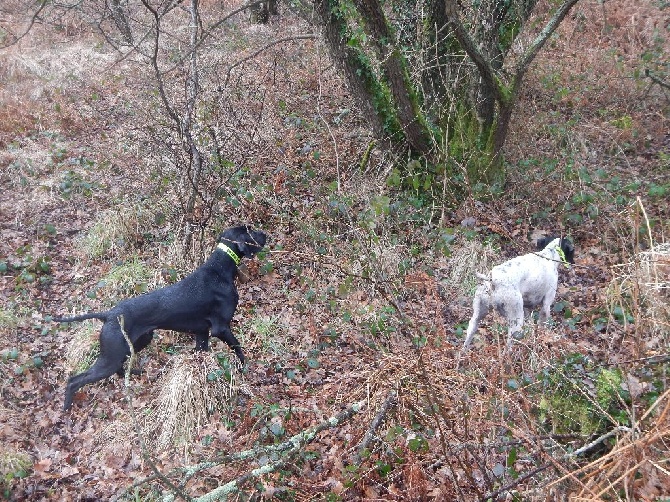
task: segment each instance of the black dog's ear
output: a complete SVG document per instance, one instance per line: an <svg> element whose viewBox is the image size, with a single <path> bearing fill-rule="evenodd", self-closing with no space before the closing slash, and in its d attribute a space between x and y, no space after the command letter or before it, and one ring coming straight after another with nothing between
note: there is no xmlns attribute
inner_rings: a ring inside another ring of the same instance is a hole
<svg viewBox="0 0 670 502"><path fill-rule="evenodd" d="M571 264L574 264L574 253L575 249L573 244L570 239L566 238L562 238L560 244L561 249L565 256L566 261Z"/></svg>
<svg viewBox="0 0 670 502"><path fill-rule="evenodd" d="M254 231L247 227L246 226L246 231L236 242L240 252L247 258L250 258L259 252L264 246L266 242L266 238L265 234L259 231Z"/></svg>
<svg viewBox="0 0 670 502"><path fill-rule="evenodd" d="M260 250L260 247L255 245L251 242L241 241L236 241L237 247L244 257L250 258L256 253Z"/></svg>

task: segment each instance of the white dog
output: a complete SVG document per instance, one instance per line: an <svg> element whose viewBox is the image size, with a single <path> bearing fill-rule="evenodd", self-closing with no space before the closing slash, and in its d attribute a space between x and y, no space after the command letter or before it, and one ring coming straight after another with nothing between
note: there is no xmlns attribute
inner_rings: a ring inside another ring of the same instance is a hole
<svg viewBox="0 0 670 502"><path fill-rule="evenodd" d="M464 346L468 347L481 321L494 306L508 322L508 345L513 337L522 330L524 315L524 308L531 309L540 306L539 321L546 322L550 317L550 308L556 294L558 279L558 267L562 262L566 265L574 263L574 247L570 239L545 237L538 241L539 252L519 256L493 268L488 276L477 274L483 281L477 288L473 302L473 315L468 324Z"/></svg>

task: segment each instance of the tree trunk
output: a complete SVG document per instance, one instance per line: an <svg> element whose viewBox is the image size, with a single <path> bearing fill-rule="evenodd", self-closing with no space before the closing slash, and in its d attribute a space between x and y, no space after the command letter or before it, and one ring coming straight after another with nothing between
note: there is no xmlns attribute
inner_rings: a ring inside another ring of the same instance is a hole
<svg viewBox="0 0 670 502"><path fill-rule="evenodd" d="M133 45L133 41L132 32L126 15L120 3L120 0L109 0L108 6L110 9L112 17L117 28L123 37L126 43L131 46Z"/></svg>
<svg viewBox="0 0 670 502"><path fill-rule="evenodd" d="M524 75L535 56L577 0L563 0L545 27L513 67L505 67L505 58L538 0L420 0L413 2L400 0L355 0L351 3L343 0L314 0L315 9L323 22L326 41L334 58L344 69L350 89L379 137L408 147L415 158L421 158L426 166L434 166L429 177L440 170L443 176L453 176L445 166L450 165L466 166L471 183L482 182L489 184L503 181L503 149Z"/></svg>
<svg viewBox="0 0 670 502"><path fill-rule="evenodd" d="M425 126L415 90L409 78L405 58L393 42L395 38L393 31L387 22L379 0L357 0L356 4L369 28L372 40L376 43L378 57L381 62L394 102L400 124L405 133L407 141L413 150L420 155L429 156L432 144L429 132Z"/></svg>

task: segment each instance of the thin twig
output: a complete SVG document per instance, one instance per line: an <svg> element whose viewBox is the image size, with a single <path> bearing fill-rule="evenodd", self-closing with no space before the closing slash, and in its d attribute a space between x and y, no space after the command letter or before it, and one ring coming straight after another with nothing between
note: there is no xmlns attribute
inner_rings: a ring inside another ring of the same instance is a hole
<svg viewBox="0 0 670 502"><path fill-rule="evenodd" d="M271 42L249 55L237 61L228 68L226 76L224 80L224 86L228 84L232 70L238 66L249 60L254 58L269 48L284 42L303 39L312 39L316 38L316 34L308 34L304 35L297 35L283 38L275 40Z"/></svg>
<svg viewBox="0 0 670 502"><path fill-rule="evenodd" d="M124 319L123 315L119 315L117 319L124 338L128 345L130 352L130 356L125 373L124 383L125 383L126 398L128 402L130 413L144 460L148 463L156 478L170 489L175 494L184 500L188 501L192 500L183 490L170 481L168 478L159 471L152 459L146 444L140 423L135 412L132 399L132 390L130 384L130 376L134 363L136 355L133 345L124 327Z"/></svg>

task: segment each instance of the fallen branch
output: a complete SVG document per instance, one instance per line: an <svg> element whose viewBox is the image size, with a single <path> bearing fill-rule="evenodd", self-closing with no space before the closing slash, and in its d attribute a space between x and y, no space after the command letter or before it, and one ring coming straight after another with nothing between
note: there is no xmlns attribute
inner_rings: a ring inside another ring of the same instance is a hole
<svg viewBox="0 0 670 502"><path fill-rule="evenodd" d="M371 442L376 438L376 432L391 407L396 405L397 401L397 393L392 389L388 394L386 399L380 408L377 414L370 424L370 426L363 439L359 445L356 452L352 457L351 462L352 465L359 465L361 461L361 457L363 453L368 447Z"/></svg>
<svg viewBox="0 0 670 502"><path fill-rule="evenodd" d="M653 82L666 89L670 89L670 84L661 79L653 74L651 72L649 69L645 69L645 76L651 79Z"/></svg>
<svg viewBox="0 0 670 502"><path fill-rule="evenodd" d="M259 457L263 454L272 453L280 453L284 454L283 458L253 470L219 487L200 497L191 499L198 502L212 502L218 500L225 500L230 495L240 490L241 486L250 479L257 478L277 470L287 463L293 455L297 453L314 440L320 432L330 428L335 428L361 411L365 404L365 400L352 404L336 415L323 422L296 435L281 443L235 453L211 462L204 462L193 466L180 469L188 479L200 471L228 462L246 460ZM175 494L169 494L162 500L170 502L175 499Z"/></svg>
<svg viewBox="0 0 670 502"><path fill-rule="evenodd" d="M490 500L494 500L500 495L511 490L519 484L552 466L555 462L547 462L518 478L509 484L504 486L497 490L486 494L479 499L483 501ZM568 460L583 454L589 451L607 439L621 432L631 432L630 428L626 426L619 426L600 436L593 441L574 451L566 454L562 456L561 460ZM552 486L575 474L575 472L571 472L557 480L552 481L548 486Z"/></svg>

